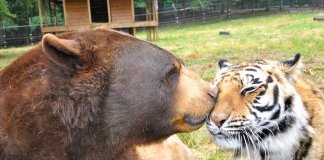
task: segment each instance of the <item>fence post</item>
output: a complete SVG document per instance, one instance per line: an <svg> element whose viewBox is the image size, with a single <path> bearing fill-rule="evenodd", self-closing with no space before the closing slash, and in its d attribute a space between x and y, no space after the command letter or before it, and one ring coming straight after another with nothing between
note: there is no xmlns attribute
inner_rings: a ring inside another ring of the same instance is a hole
<svg viewBox="0 0 324 160"><path fill-rule="evenodd" d="M225 0L221 0L221 14L224 14L225 12Z"/></svg>
<svg viewBox="0 0 324 160"><path fill-rule="evenodd" d="M231 0L227 0L227 18L230 19L231 19L231 2L232 4Z"/></svg>
<svg viewBox="0 0 324 160"><path fill-rule="evenodd" d="M6 37L4 33L3 38L3 40L4 48L8 48L7 47L6 43L7 44L6 42Z"/></svg>
<svg viewBox="0 0 324 160"><path fill-rule="evenodd" d="M177 27L179 27L179 18L178 15L179 17L178 10L173 2L172 5L174 11L175 19Z"/></svg>
<svg viewBox="0 0 324 160"><path fill-rule="evenodd" d="M270 9L269 4L270 6L269 1L269 0L264 1L266 2L266 11L269 11Z"/></svg>
<svg viewBox="0 0 324 160"><path fill-rule="evenodd" d="M251 9L252 14L254 14L254 0L252 0L252 4Z"/></svg>
<svg viewBox="0 0 324 160"><path fill-rule="evenodd" d="M203 23L205 24L206 23L205 12L203 14Z"/></svg>
<svg viewBox="0 0 324 160"><path fill-rule="evenodd" d="M176 15L175 20L176 18L176 24L178 28L180 26L179 17L178 9L173 10L175 11L175 17Z"/></svg>
<svg viewBox="0 0 324 160"><path fill-rule="evenodd" d="M176 24L178 28L179 26L179 19L177 15L176 20Z"/></svg>
<svg viewBox="0 0 324 160"><path fill-rule="evenodd" d="M33 37L31 32L30 35L30 41L31 43L29 44L34 45L33 41Z"/></svg>

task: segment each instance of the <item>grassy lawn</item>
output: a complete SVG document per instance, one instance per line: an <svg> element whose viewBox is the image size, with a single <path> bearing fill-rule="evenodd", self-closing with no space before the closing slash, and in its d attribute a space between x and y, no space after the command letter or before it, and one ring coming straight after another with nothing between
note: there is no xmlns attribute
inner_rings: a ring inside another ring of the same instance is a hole
<svg viewBox="0 0 324 160"><path fill-rule="evenodd" d="M199 73L205 79L212 80L216 70L218 59L227 59L234 62L258 59L273 59L282 60L293 56L295 53L300 52L304 58L305 70L316 83L320 84L324 83L323 77L324 73L324 21L313 21L313 17L317 13L299 13L297 14L283 14L267 15L249 18L242 18L230 21L212 22L205 24L181 26L181 27L168 27L159 29L159 40L155 41L156 44L174 53L185 60L187 66ZM226 36L219 35L220 31L229 31L232 35ZM139 36L145 38L145 33Z"/></svg>
<svg viewBox="0 0 324 160"><path fill-rule="evenodd" d="M194 24L177 27L162 27L159 31L159 40L152 42L172 52L184 60L187 66L198 73L206 80L212 81L216 71L218 59L227 59L233 62L260 59L271 59L282 60L293 56L295 53L300 52L304 59L304 73L308 78L313 80L320 86L324 87L324 21L319 22L313 20L314 13L298 13L296 14L283 14L267 15L249 18L242 18L228 21L216 22L211 22L204 24ZM188 134L179 134L180 136L194 152L198 160L207 160L211 159L216 160L230 159L230 153L221 150L214 145L205 127L203 127L199 130ZM24 47L24 48L0 50L0 70L4 67L20 54L31 47ZM228 31L232 35L224 36L218 35L220 31ZM146 33L139 33L138 37L145 38Z"/></svg>

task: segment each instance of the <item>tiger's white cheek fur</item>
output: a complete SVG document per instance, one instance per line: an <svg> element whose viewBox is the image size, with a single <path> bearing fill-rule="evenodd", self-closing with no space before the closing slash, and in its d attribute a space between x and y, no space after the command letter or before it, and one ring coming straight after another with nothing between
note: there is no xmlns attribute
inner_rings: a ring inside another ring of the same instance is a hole
<svg viewBox="0 0 324 160"><path fill-rule="evenodd" d="M278 133L275 137L269 136L269 137L265 139L265 144L269 150L270 150L276 154L273 154L273 159L277 159L279 160L285 158L289 158L287 157L293 158L294 155L300 144L299 144L301 139L303 139L307 138L303 133L303 127L307 126L307 131L310 127L308 125L308 114L303 106L303 103L301 99L298 95L294 95L294 104L292 110L296 120L295 124L289 129L285 132L281 133Z"/></svg>
<svg viewBox="0 0 324 160"><path fill-rule="evenodd" d="M220 131L222 130L218 127L217 127L215 123L211 121L208 121L207 123L207 127L210 132L212 132L212 133L215 143L219 145L225 149L233 150L241 147L241 143L236 139L230 138L226 138L226 135L224 135L224 131Z"/></svg>
<svg viewBox="0 0 324 160"><path fill-rule="evenodd" d="M238 140L230 139L226 139L216 136L214 136L215 142L217 144L224 148L224 149L233 150L240 148L241 145L239 141Z"/></svg>
<svg viewBox="0 0 324 160"><path fill-rule="evenodd" d="M266 147L270 151L272 152L271 157L272 159L281 160L292 159L294 156L295 152L299 145L299 143L298 139L302 138L304 136L299 132L299 128L298 126L294 126L289 130L284 133L280 133L275 136L276 137L271 137L271 136L265 139L264 143Z"/></svg>

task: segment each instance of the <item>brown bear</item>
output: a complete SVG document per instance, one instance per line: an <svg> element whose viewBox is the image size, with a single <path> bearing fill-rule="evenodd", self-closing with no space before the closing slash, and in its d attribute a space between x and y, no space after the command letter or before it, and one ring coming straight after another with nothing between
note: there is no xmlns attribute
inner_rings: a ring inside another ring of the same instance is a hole
<svg viewBox="0 0 324 160"><path fill-rule="evenodd" d="M70 32L57 35L48 34L43 37L42 42L20 57L0 72L0 159L96 159L120 159L125 152L135 145L146 144L161 140L175 133L182 132L188 132L198 129L204 122L207 116L214 106L214 94L208 83L202 80L194 73L186 69L182 61L168 52L150 43L116 31L100 28L99 29Z"/></svg>

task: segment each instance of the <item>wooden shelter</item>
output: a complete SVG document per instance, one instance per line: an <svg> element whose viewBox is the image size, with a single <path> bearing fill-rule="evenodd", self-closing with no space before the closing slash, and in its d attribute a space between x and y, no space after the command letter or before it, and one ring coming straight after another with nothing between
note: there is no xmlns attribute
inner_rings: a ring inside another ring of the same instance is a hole
<svg viewBox="0 0 324 160"><path fill-rule="evenodd" d="M108 28L118 29L127 31L134 36L136 32L136 28L140 27L144 27L147 32L147 36L148 40L153 40L157 38L158 19L158 4L157 0L146 0L146 20L142 21L135 21L134 4L134 0L38 0L39 15L40 19L40 24L42 33L71 31L75 30L92 28L100 26L104 26ZM58 17L63 15L64 21L60 23Z"/></svg>

